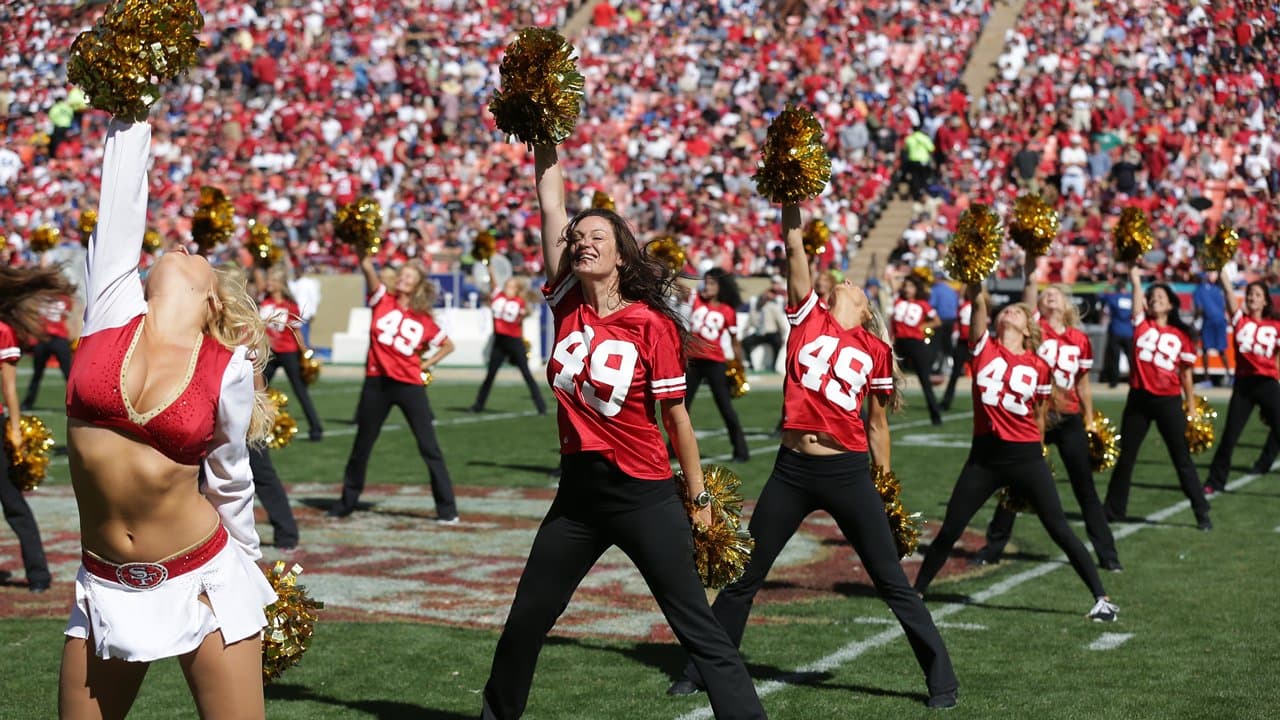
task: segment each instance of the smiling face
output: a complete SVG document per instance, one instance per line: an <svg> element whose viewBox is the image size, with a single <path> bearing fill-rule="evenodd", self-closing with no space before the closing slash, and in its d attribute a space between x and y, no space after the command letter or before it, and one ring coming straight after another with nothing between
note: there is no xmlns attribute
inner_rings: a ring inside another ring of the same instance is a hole
<svg viewBox="0 0 1280 720"><path fill-rule="evenodd" d="M622 260L617 245L618 241L612 225L606 218L596 215L587 215L572 226L567 238L571 269L581 279L601 279L616 276L622 264Z"/></svg>
<svg viewBox="0 0 1280 720"><path fill-rule="evenodd" d="M1152 314L1156 316L1166 316L1173 308L1172 301L1164 287L1156 287L1151 290L1149 303Z"/></svg>
<svg viewBox="0 0 1280 720"><path fill-rule="evenodd" d="M1245 303L1248 314L1255 316L1260 316L1270 303L1270 299L1264 286L1257 282L1249 284L1246 293Z"/></svg>
<svg viewBox="0 0 1280 720"><path fill-rule="evenodd" d="M720 282L714 277L710 276L706 276L699 291L699 295L704 301L709 302L716 300L719 296Z"/></svg>
<svg viewBox="0 0 1280 720"><path fill-rule="evenodd" d="M1062 292L1056 287L1050 286L1043 291L1040 296L1038 302L1038 309L1042 315L1047 318L1052 318L1059 317L1066 311L1066 299Z"/></svg>
<svg viewBox="0 0 1280 720"><path fill-rule="evenodd" d="M502 293L509 297L517 296L521 291L520 282L514 278L509 278L504 282Z"/></svg>
<svg viewBox="0 0 1280 720"><path fill-rule="evenodd" d="M1020 305L1012 305L1004 309L997 315L996 322L997 332L1002 335L1007 330L1016 331L1024 335L1028 334L1028 330L1031 319Z"/></svg>
<svg viewBox="0 0 1280 720"><path fill-rule="evenodd" d="M422 275L416 268L406 265L400 269L396 276L395 287L395 291L397 295L407 296L411 295L415 292L422 280Z"/></svg>

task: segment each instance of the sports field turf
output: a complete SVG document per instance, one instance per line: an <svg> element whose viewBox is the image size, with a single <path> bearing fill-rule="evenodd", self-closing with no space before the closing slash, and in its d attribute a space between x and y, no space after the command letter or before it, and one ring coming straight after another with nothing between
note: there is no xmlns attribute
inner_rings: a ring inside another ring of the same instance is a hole
<svg viewBox="0 0 1280 720"><path fill-rule="evenodd" d="M1234 492L1213 500L1214 532L1197 533L1157 432L1148 436L1137 471L1130 512L1151 520L1113 525L1125 570L1102 578L1121 610L1117 624L1085 621L1092 598L1032 516L1020 517L1009 557L995 567L969 568L964 555L981 541L974 535L957 551L951 573L934 583L929 604L948 644L961 684L960 704L948 718L1263 718L1279 716L1276 548L1280 541L1280 478L1247 474L1263 437L1255 419L1235 455ZM399 414L394 411L374 453L370 475L372 509L339 524L321 519L323 508L335 496L350 443L359 381L325 378L314 393L329 434L322 443L297 442L273 455L302 523L302 550L289 558L308 567L302 579L332 604L304 661L267 689L269 718L475 718L497 631L538 518L554 491L547 473L556 464L554 418L534 416L524 388L499 386L485 415L465 414L476 384L438 380L429 390L464 522L450 529L433 524L425 470ZM822 562L843 551L823 515L798 544L791 572L763 593L745 637L743 652L772 718L915 717L925 715L923 678L886 608L852 562ZM569 607L581 611L569 633L553 635L542 654L526 718L709 718L705 695L671 699L663 693L684 657L665 629L635 630L635 620L656 612L637 579L617 558ZM76 544L64 460L58 461L45 488L30 496L55 561L55 590L38 600L12 580L0 594L0 718L46 718L55 716L57 672ZM940 428L930 427L918 397L895 419L893 466L904 484L903 501L936 528L967 450L971 425L965 396ZM748 431L753 460L738 466L748 501L759 495L778 443L767 435L779 417L780 391L757 389L735 404ZM175 662L154 666L130 718L194 717L194 708ZM704 455L726 457L731 448L705 389L693 412ZM38 411L63 437L60 377L45 382ZM0 530L0 567L21 576L15 540ZM1064 479L1058 485L1074 529L1083 537L1077 506ZM364 614L348 596L355 586L364 588L375 610ZM1097 403L1117 423L1123 398L1115 394ZM326 574L342 563L362 565L353 576ZM990 515L991 502L970 525L980 533ZM460 594L441 596L446 574ZM1225 415L1225 394L1213 403ZM1196 457L1204 470L1212 453ZM1101 493L1110 475L1097 477Z"/></svg>

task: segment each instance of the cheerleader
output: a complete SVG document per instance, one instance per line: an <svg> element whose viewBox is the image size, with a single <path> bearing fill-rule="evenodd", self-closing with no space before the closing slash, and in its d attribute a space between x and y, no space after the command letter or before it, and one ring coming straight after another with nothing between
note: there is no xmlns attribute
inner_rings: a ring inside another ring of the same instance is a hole
<svg viewBox="0 0 1280 720"><path fill-rule="evenodd" d="M932 354L924 340L926 329L939 327L941 321L926 299L927 290L922 279L915 274L908 274L903 280L892 309L892 332L895 350L898 356L907 360L914 370L921 385L928 408L932 425L942 425L941 412L933 391L931 375Z"/></svg>
<svg viewBox="0 0 1280 720"><path fill-rule="evenodd" d="M512 277L507 279L499 291L493 267L486 261L490 284L493 294L490 307L493 319L493 333L486 376L478 392L475 402L469 409L475 413L482 413L498 371L506 361L518 368L529 391L538 414L544 416L548 410L539 388L529 368L523 332L523 322L530 312L529 305L525 298L527 287L524 281Z"/></svg>
<svg viewBox="0 0 1280 720"><path fill-rule="evenodd" d="M1258 281L1247 283L1243 308L1238 305L1225 270L1218 274L1226 300L1226 309L1231 321L1235 345L1236 375L1228 407L1226 423L1218 442L1203 493L1209 496L1224 491L1234 449L1246 422L1255 405L1259 406L1264 423L1269 429L1269 442L1280 425L1280 369L1277 365L1276 343L1280 333L1280 321L1277 317L1267 285ZM1260 472L1266 472L1271 463L1267 462Z"/></svg>
<svg viewBox="0 0 1280 720"><path fill-rule="evenodd" d="M436 522L455 525L459 520L450 476L433 427L434 417L422 379L422 373L428 371L454 350L454 345L430 314L437 290L420 261L409 261L396 275L394 286L389 287L380 280L371 256L361 259L361 268L370 291L367 302L372 312L365 378L356 412L357 432L345 470L342 497L326 512L329 518L344 518L354 512L365 484L367 468L374 444L393 405L400 408L415 437L420 455L428 468L436 510ZM431 355L423 355L429 348L435 348Z"/></svg>
<svg viewBox="0 0 1280 720"><path fill-rule="evenodd" d="M916 589L923 595L971 518L998 488L1005 486L1031 504L1053 541L1065 552L1074 569L1091 592L1095 602L1086 617L1096 621L1115 621L1118 611L1105 592L1094 563L1082 543L1069 529L1042 447L1047 400L1051 394L1051 370L1035 352L1040 342L1040 327L1027 303L1010 304L997 315L995 335L988 332L988 301L980 285L971 285L968 292L974 306L969 339L972 350L974 433L971 451L949 500L941 529L931 542L915 582Z"/></svg>
<svg viewBox="0 0 1280 720"><path fill-rule="evenodd" d="M627 223L610 210L588 209L570 219L565 209L563 172L554 146L535 147L535 167L547 284L543 292L553 312L556 342L546 369L557 403L562 472L556 497L537 532L494 657L483 699L482 719L511 720L524 714L541 646L581 581L603 552L616 544L637 566L676 635L706 679L716 718L766 718L742 659L711 612L694 563L690 518L678 496L663 441L655 420L658 415L674 445L688 495L699 508L692 522L711 523L710 495L705 491L697 443L683 401L686 383L679 309L673 302L674 271L642 251Z"/></svg>
<svg viewBox="0 0 1280 720"><path fill-rule="evenodd" d="M1106 493L1105 508L1109 521L1126 518L1130 484L1138 453L1151 424L1155 422L1167 448L1183 491L1190 501L1199 530L1212 530L1208 505L1185 439L1186 419L1194 410L1192 371L1196 358L1191 330L1179 316L1179 299L1166 284L1154 284L1146 294L1141 286L1141 269L1136 265L1129 270L1133 299L1132 323L1134 328L1129 391L1122 417L1120 454Z"/></svg>
<svg viewBox="0 0 1280 720"><path fill-rule="evenodd" d="M65 381L69 376L72 358L67 319L71 310L72 302L70 294L60 294L50 298L44 303L43 312L44 322L42 339L38 341L32 349L33 371L21 409L30 410L34 408L45 369L51 357L56 358Z"/></svg>
<svg viewBox="0 0 1280 720"><path fill-rule="evenodd" d="M323 428L302 375L302 348L299 334L302 323L298 305L288 289L286 270L279 265L267 270L262 286L265 291L259 300L259 309L266 326L271 353L264 372L266 382L271 383L277 370L283 368L289 381L294 396L299 402L307 419L310 441L320 441L323 437Z"/></svg>
<svg viewBox="0 0 1280 720"><path fill-rule="evenodd" d="M736 308L740 306L741 299L734 277L722 269L714 268L707 272L697 293L693 294L689 305L691 342L688 349L686 408L690 408L701 384L706 379L732 444L734 462L745 462L749 461L749 452L741 423L733 406L728 381L724 337L728 336L735 357L743 362L746 356L738 337Z"/></svg>
<svg viewBox="0 0 1280 720"><path fill-rule="evenodd" d="M755 595L759 592L774 561L806 517L819 509L829 513L856 551L878 592L899 620L927 681L929 707L942 708L956 705L958 685L948 653L925 605L906 580L880 496L869 474L872 460L886 471L890 469L890 439L887 413L895 400L893 351L882 336L882 325L863 292L848 281L833 286L824 300L818 295L804 250L800 208L794 204L783 206L781 224L788 254L788 320L792 328L787 342L783 436L772 473L761 494L749 523L755 547L743 578L719 592L712 610L735 644L740 644ZM667 693L674 695L690 694L703 686L705 677L692 661Z"/></svg>
<svg viewBox="0 0 1280 720"><path fill-rule="evenodd" d="M1121 571L1116 546L1094 483L1092 472L1087 431L1092 428L1093 406L1089 372L1093 365L1092 347L1089 338L1079 327L1078 315L1069 288L1063 285L1050 285L1037 299L1037 288L1033 279L1035 257L1028 257L1024 302L1029 306L1038 307L1036 315L1042 338L1036 353L1048 364L1052 375L1053 385L1046 417L1045 444L1056 445L1084 519L1087 534L1102 568L1115 572ZM997 563L1011 535L1016 514L1000 506L987 529L987 544L977 555L979 563Z"/></svg>

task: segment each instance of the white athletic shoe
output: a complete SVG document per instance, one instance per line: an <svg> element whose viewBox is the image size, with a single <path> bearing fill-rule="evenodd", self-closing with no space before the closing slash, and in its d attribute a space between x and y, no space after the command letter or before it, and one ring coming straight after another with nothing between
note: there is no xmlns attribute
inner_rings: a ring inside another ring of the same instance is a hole
<svg viewBox="0 0 1280 720"><path fill-rule="evenodd" d="M1096 622L1113 622L1117 620L1119 607L1105 598L1098 598L1092 609L1086 617Z"/></svg>

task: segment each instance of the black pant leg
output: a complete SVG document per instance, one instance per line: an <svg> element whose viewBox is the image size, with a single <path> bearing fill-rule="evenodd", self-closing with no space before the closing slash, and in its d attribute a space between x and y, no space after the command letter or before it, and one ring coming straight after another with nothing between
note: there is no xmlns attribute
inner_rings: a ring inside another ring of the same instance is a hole
<svg viewBox="0 0 1280 720"><path fill-rule="evenodd" d="M931 419L936 423L940 421L941 413L937 400L933 392L930 367L931 357L928 347L922 340L904 338L898 340L896 345L900 355L907 359L914 369L922 388Z"/></svg>
<svg viewBox="0 0 1280 720"><path fill-rule="evenodd" d="M1166 445L1170 458L1173 463L1181 488L1189 500L1197 521L1208 520L1209 508L1198 473L1193 461L1186 441L1185 432L1187 421L1180 396L1161 397L1156 405L1155 420L1159 431Z"/></svg>
<svg viewBox="0 0 1280 720"><path fill-rule="evenodd" d="M1229 401L1225 425L1218 440L1211 464L1206 484L1217 490L1223 489L1226 484L1235 447L1253 409L1255 402L1251 392L1255 386L1252 378L1242 378L1238 377Z"/></svg>
<svg viewBox="0 0 1280 720"><path fill-rule="evenodd" d="M1116 544L1095 486L1089 452L1089 442L1081 415L1072 415L1066 417L1061 425L1050 434L1049 441L1058 447L1059 456L1066 471L1085 523L1087 535L1100 562L1107 564L1119 561Z"/></svg>
<svg viewBox="0 0 1280 720"><path fill-rule="evenodd" d="M958 379L965 373L965 366L969 359L970 355L967 339L963 338L956 344L952 355L953 363L943 400L940 407L945 410L949 410L953 402Z"/></svg>
<svg viewBox="0 0 1280 720"><path fill-rule="evenodd" d="M505 353L501 343L501 335L495 334L492 338L488 356L488 361L486 374L479 389L473 406L473 410L483 410L486 404L497 374L504 361Z"/></svg>
<svg viewBox="0 0 1280 720"><path fill-rule="evenodd" d="M298 545L299 533L295 518L291 509L286 491L274 467L268 451L264 448L251 448L248 453L256 495L266 510L269 522L273 529L273 541L278 548L290 548Z"/></svg>
<svg viewBox="0 0 1280 720"><path fill-rule="evenodd" d="M1081 541L1069 528L1051 473L1045 460L1041 457L1038 461L1010 467L1003 473L1010 485L1031 502L1042 524L1055 543L1067 556L1071 564L1091 592L1094 599L1105 595L1096 566Z"/></svg>
<svg viewBox="0 0 1280 720"><path fill-rule="evenodd" d="M931 542L914 584L915 589L923 593L946 561L951 549L959 539L968 522L1001 484L990 470L971 461L967 461L957 481L947 505L945 517L942 526Z"/></svg>
<svg viewBox="0 0 1280 720"><path fill-rule="evenodd" d="M507 360L517 367L528 389L536 410L540 414L546 414L547 407L542 395L539 382L535 379L529 367L527 355L524 346L523 338L508 337L506 342L507 348Z"/></svg>
<svg viewBox="0 0 1280 720"><path fill-rule="evenodd" d="M750 456L742 426L734 408L728 382L726 363L705 362L705 373L715 403L724 423L732 444L734 459L745 460ZM695 359L694 363L704 363Z"/></svg>
<svg viewBox="0 0 1280 720"><path fill-rule="evenodd" d="M277 372L282 366L279 355L273 352L270 356L263 370L263 375L265 383L270 384L273 380Z"/></svg>
<svg viewBox="0 0 1280 720"><path fill-rule="evenodd" d="M28 386L27 392L22 402L22 407L34 407L46 366L52 354L48 341L44 341L36 344L32 350L33 368L32 376Z"/></svg>
<svg viewBox="0 0 1280 720"><path fill-rule="evenodd" d="M26 576L30 585L48 585L51 579L36 519L20 488L13 484L9 478L10 461L6 452L0 451L0 503L5 519L18 538ZM4 415L0 415L0 424L9 422Z"/></svg>
<svg viewBox="0 0 1280 720"><path fill-rule="evenodd" d="M997 562L1000 558L1011 537L1017 514L1008 510L998 503L986 531L986 544L981 551L983 557L990 562Z"/></svg>
<svg viewBox="0 0 1280 720"><path fill-rule="evenodd" d="M1280 450L1280 382L1274 382L1266 385L1257 395L1257 400L1263 414L1271 425L1259 459L1255 466L1261 468L1260 473L1268 472L1275 459L1277 454Z"/></svg>
<svg viewBox="0 0 1280 720"><path fill-rule="evenodd" d="M355 509L360 494L364 488L368 463L374 445L391 408L393 399L390 388L394 381L381 377L366 377L356 411L357 431L345 470L342 495L336 509L348 512Z"/></svg>
<svg viewBox="0 0 1280 720"><path fill-rule="evenodd" d="M696 360L689 360L686 365L686 391L684 399L684 404L686 408L691 410L692 403L704 378L705 368Z"/></svg>
<svg viewBox="0 0 1280 720"><path fill-rule="evenodd" d="M323 424L315 408L305 381L302 376L301 357L301 352L282 353L276 356L284 370L292 388L295 398L301 406L308 423L310 435L314 437L323 432Z"/></svg>
<svg viewBox="0 0 1280 720"><path fill-rule="evenodd" d="M1128 500L1133 471L1141 445L1149 429L1152 420L1148 407L1148 394L1143 391L1130 389L1122 415L1121 428L1120 453L1108 485L1105 502L1107 516L1113 519L1122 519L1126 517Z"/></svg>
<svg viewBox="0 0 1280 720"><path fill-rule="evenodd" d="M400 407L415 437L420 455L426 464L429 472L434 500L438 517L442 519L454 518L458 514L451 479L433 425L433 417L425 387L396 382L392 401Z"/></svg>
<svg viewBox="0 0 1280 720"><path fill-rule="evenodd" d="M942 320L933 337L930 347L933 353L931 365L940 372L945 369L945 359L951 356L954 351L952 337L956 321L952 320Z"/></svg>
<svg viewBox="0 0 1280 720"><path fill-rule="evenodd" d="M50 337L49 343L51 351L58 361L64 380L69 380L69 376L73 359L73 355L68 337Z"/></svg>

